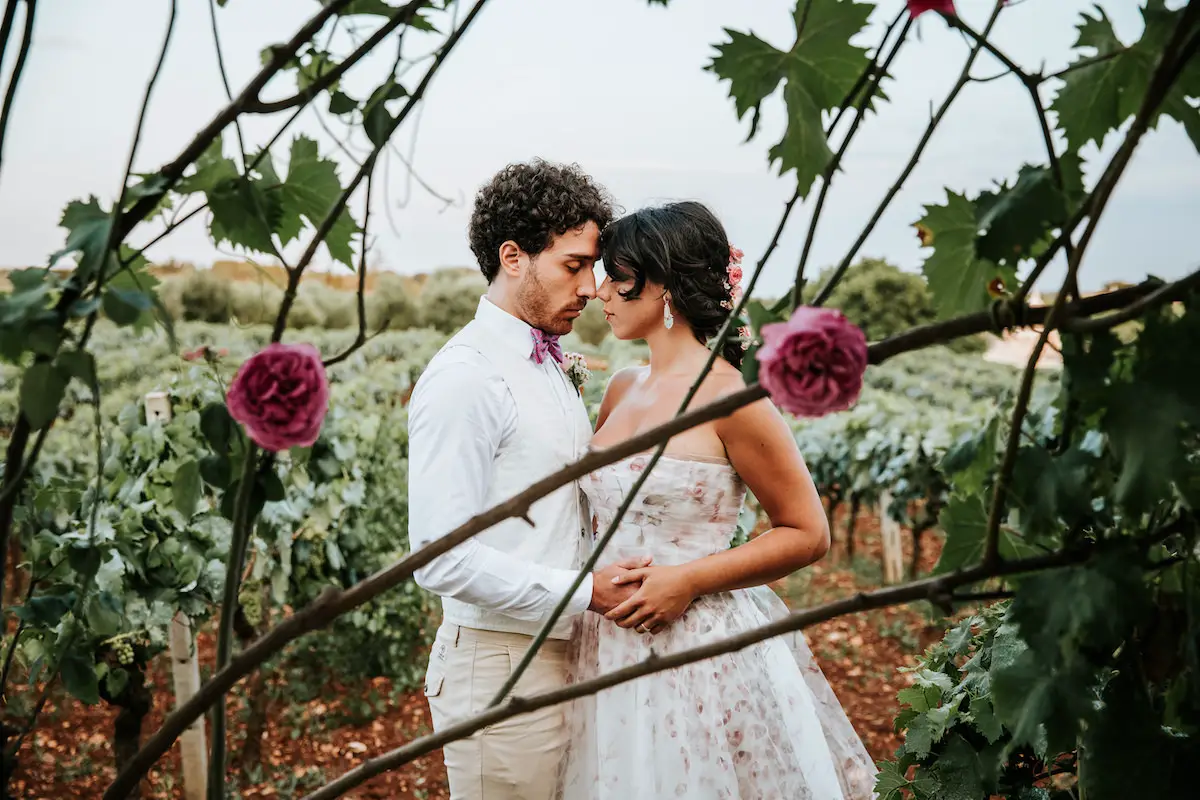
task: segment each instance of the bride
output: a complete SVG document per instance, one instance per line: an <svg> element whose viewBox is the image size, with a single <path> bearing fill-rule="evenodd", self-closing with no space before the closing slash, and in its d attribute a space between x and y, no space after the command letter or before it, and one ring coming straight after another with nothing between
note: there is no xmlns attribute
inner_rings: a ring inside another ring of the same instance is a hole
<svg viewBox="0 0 1200 800"><path fill-rule="evenodd" d="M788 611L766 584L820 560L829 548L829 530L818 494L785 420L767 399L673 437L607 546L605 558L652 556L652 566L626 572L617 582L643 582L636 594L606 615L581 615L572 642L570 680L581 681L659 655L680 651L756 628ZM568 715L571 737L560 780L563 800L667 798L765 800L858 800L872 796L876 769L799 633L769 640L735 652L644 677L575 701ZM740 270L721 222L701 203L685 202L640 210L608 225L600 239L607 278L597 293L616 338L647 341L650 365L622 370L611 378L599 411L592 447L605 448L671 419L710 354L705 343L719 331L733 306ZM651 456L642 453L599 469L580 481L592 509L594 530L602 533ZM724 349L690 405L694 409L745 386L739 372L742 346L735 338ZM729 548L748 487L770 519L771 529L739 547Z"/></svg>

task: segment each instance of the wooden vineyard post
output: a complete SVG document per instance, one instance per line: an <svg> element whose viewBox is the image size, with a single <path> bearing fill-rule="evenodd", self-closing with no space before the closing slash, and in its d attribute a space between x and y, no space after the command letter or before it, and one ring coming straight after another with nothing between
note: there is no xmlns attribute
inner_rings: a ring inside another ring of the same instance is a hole
<svg viewBox="0 0 1200 800"><path fill-rule="evenodd" d="M885 491L881 495L879 505L879 515L881 530L883 579L885 584L893 584L901 581L903 573L903 563L900 524L889 515L889 510L892 500L891 492Z"/></svg>
<svg viewBox="0 0 1200 800"><path fill-rule="evenodd" d="M189 618L181 612L177 612L172 621L170 633L170 652L176 707L185 703L198 691L200 684L199 665ZM180 736L181 759L185 800L205 800L207 793L207 748L203 716L199 717ZM152 392L145 396L146 421L169 422L172 416L169 398L165 392Z"/></svg>

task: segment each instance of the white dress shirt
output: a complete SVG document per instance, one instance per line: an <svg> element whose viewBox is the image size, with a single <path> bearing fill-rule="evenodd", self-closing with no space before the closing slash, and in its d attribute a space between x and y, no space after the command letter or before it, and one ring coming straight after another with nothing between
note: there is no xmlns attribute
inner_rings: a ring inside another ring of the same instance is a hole
<svg viewBox="0 0 1200 800"><path fill-rule="evenodd" d="M517 407L503 379L485 356L467 347L456 347L438 354L418 383L409 404L409 539L414 551L450 532L487 508L486 500L498 451L516 430ZM556 569L521 559L472 538L418 569L414 577L420 586L442 597L448 597L521 620L533 621L547 618L567 592L577 573L573 570ZM533 355L532 327L482 297L476 318L505 343ZM546 379L546 392L554 392L563 403L579 403L578 394L556 362L548 356L539 367ZM564 611L564 617L586 611L592 599L592 575L587 575ZM562 536L579 536L579 530L563 530ZM530 483L545 476L530 475Z"/></svg>

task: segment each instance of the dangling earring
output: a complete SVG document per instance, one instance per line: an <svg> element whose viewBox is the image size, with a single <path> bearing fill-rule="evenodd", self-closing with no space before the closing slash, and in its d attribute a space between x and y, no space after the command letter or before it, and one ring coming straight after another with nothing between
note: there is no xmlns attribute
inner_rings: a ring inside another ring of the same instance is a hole
<svg viewBox="0 0 1200 800"><path fill-rule="evenodd" d="M674 323L674 319L671 312L669 298L664 298L664 324L667 329L671 329Z"/></svg>

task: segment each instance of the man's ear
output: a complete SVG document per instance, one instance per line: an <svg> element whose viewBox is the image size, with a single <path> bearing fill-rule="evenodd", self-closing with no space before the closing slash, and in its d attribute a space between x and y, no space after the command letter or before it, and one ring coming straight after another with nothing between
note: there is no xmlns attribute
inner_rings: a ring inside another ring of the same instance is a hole
<svg viewBox="0 0 1200 800"><path fill-rule="evenodd" d="M511 277L519 278L521 274L524 253L519 246L513 240L508 240L500 245L498 253L501 271L502 270Z"/></svg>

